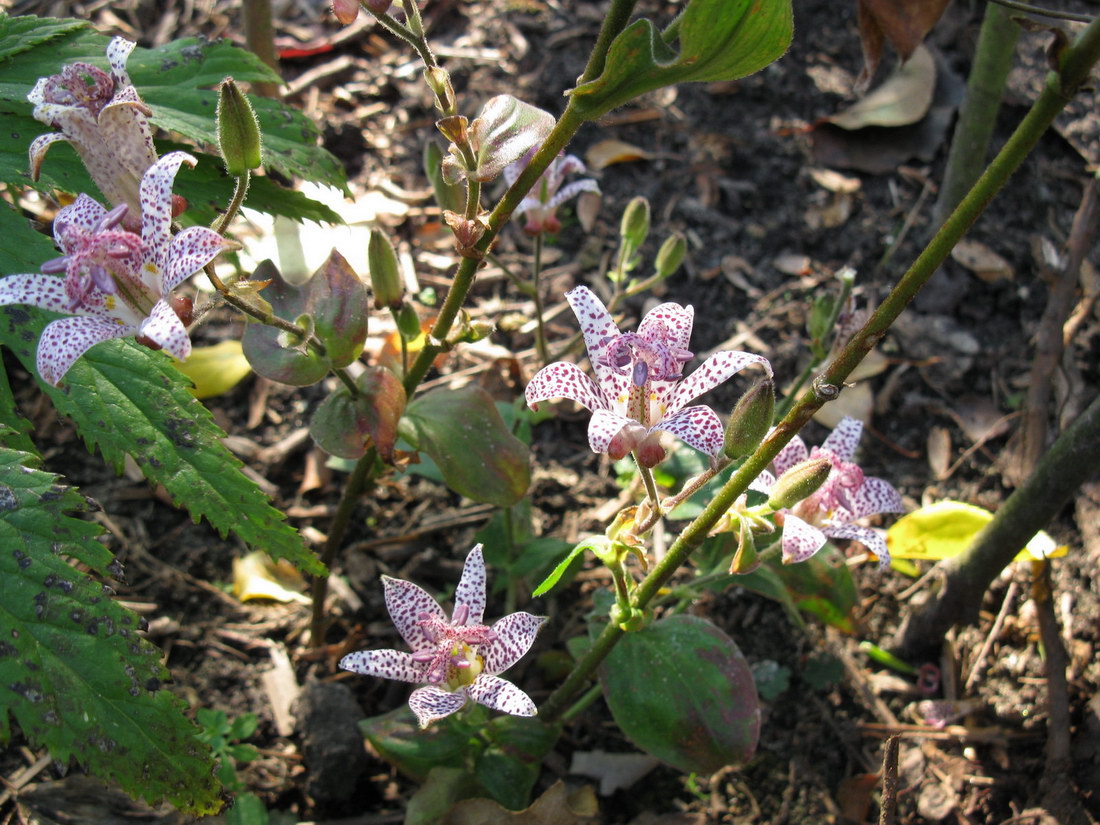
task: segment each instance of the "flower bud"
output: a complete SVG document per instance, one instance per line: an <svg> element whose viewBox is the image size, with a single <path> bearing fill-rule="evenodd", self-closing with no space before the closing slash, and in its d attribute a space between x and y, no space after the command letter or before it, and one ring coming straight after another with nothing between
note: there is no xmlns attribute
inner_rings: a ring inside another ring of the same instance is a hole
<svg viewBox="0 0 1100 825"><path fill-rule="evenodd" d="M772 489L767 504L774 510L789 508L816 492L827 480L832 469L832 462L827 458L819 458L805 461L790 468L779 477Z"/></svg>
<svg viewBox="0 0 1100 825"><path fill-rule="evenodd" d="M406 303L396 315L396 322L401 336L406 340L413 340L421 334L421 328L419 316L412 304Z"/></svg>
<svg viewBox="0 0 1100 825"><path fill-rule="evenodd" d="M383 232L374 228L370 234L368 244L368 270L374 294L375 309L388 308L392 310L399 310L404 302L404 288L395 251L389 240Z"/></svg>
<svg viewBox="0 0 1100 825"><path fill-rule="evenodd" d="M425 69L424 75L426 82L435 95L438 109L445 115L452 115L456 109L456 98L448 72L438 67Z"/></svg>
<svg viewBox="0 0 1100 825"><path fill-rule="evenodd" d="M686 241L682 233L675 233L664 241L657 254L655 264L655 268L658 278L665 279L674 273L681 266L686 254Z"/></svg>
<svg viewBox="0 0 1100 825"><path fill-rule="evenodd" d="M753 452L760 444L771 426L775 407L775 393L774 382L769 378L757 383L746 392L737 403L732 412L726 429L723 450L726 457L736 459Z"/></svg>
<svg viewBox="0 0 1100 825"><path fill-rule="evenodd" d="M250 103L231 77L226 77L220 87L216 116L219 147L227 172L234 177L241 177L261 165L261 141L258 121Z"/></svg>
<svg viewBox="0 0 1100 825"><path fill-rule="evenodd" d="M638 196L631 200L623 212L621 223L620 234L624 241L634 249L640 248L647 238L650 225L650 207L648 202L644 197Z"/></svg>

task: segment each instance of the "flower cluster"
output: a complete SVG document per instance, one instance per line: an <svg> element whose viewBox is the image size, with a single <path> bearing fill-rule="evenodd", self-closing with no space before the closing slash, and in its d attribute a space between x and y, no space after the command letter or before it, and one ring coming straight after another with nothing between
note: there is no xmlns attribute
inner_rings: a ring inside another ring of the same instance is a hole
<svg viewBox="0 0 1100 825"><path fill-rule="evenodd" d="M411 694L408 702L422 728L461 709L469 699L498 711L520 716L534 716L537 708L525 692L498 676L528 652L545 618L522 612L507 615L488 627L482 624L486 600L486 571L480 543L468 554L455 595L455 608L449 621L443 608L423 589L411 582L383 576L386 606L397 629L412 652L393 650L369 650L352 653L341 659L340 668L358 673L423 685Z"/></svg>
<svg viewBox="0 0 1100 825"><path fill-rule="evenodd" d="M171 304L171 291L221 252L227 243L217 232L201 227L191 227L171 236L173 179L182 163L195 164L193 156L175 151L155 162L142 177L140 187L140 236L120 226L129 209L124 203L109 212L88 195L80 194L72 204L60 210L54 222L54 240L64 255L43 264L41 273L12 275L0 280L0 305L25 304L74 316L53 321L45 327L37 350L37 368L42 379L56 386L78 357L98 342L119 337L140 336L179 359L188 357L191 347L186 328Z"/></svg>
<svg viewBox="0 0 1100 825"><path fill-rule="evenodd" d="M122 221L127 228L136 229L142 213L139 190L144 174L157 159L148 119L150 111L140 98L126 71L126 62L136 44L116 36L107 46L107 58L112 71L108 73L90 64L79 62L65 66L59 74L40 79L27 97L34 104L33 117L60 131L39 136L30 145L29 156L32 179L37 179L46 152L53 143L64 140L73 145L94 181L112 206L126 204L130 209Z"/></svg>
<svg viewBox="0 0 1100 825"><path fill-rule="evenodd" d="M873 529L856 525L855 521L871 515L903 511L904 507L898 491L883 479L866 476L858 465L851 461L861 437L862 421L845 416L821 446L808 450L801 438L796 436L780 451L773 463L777 475L781 475L792 467L810 459L826 459L833 465L827 479L817 491L791 508L778 512L777 521L782 523L782 550L784 563L802 562L814 555L829 537L859 541L875 553L884 567L890 561L885 540ZM768 493L776 483L776 476L765 470L752 484L752 489Z"/></svg>
<svg viewBox="0 0 1100 825"><path fill-rule="evenodd" d="M595 180L583 178L562 186L567 175L587 172L584 163L574 155L562 153L553 160L532 188L530 193L521 201L516 210L524 215L525 220L524 231L532 236L542 233L556 233L562 228L556 214L558 207L584 192L600 193L599 187ZM503 177L510 188L534 156L538 147L533 147L519 160L503 169Z"/></svg>
<svg viewBox="0 0 1100 825"><path fill-rule="evenodd" d="M636 449L640 462L654 467L665 455L656 438L657 430L669 431L696 449L716 458L723 446L723 426L715 411L705 405L685 406L689 401L717 386L750 364L759 364L771 375L770 363L762 356L740 351L722 351L712 354L690 376L682 377L683 366L694 356L688 349L693 321L693 309L673 303L661 304L645 315L636 333L621 333L603 303L585 286L574 288L566 296L580 324L597 382L572 363L559 362L548 365L533 377L524 394L532 410L543 400L568 397L593 412L588 431L590 449L618 459Z"/></svg>

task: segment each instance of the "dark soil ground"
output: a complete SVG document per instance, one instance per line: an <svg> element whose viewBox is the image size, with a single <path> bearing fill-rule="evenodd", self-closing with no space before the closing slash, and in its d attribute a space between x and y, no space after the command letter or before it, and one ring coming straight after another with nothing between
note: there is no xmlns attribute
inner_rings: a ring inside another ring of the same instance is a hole
<svg viewBox="0 0 1100 825"><path fill-rule="evenodd" d="M828 190L815 180L812 125L852 102L861 60L853 3L800 0L791 53L755 76L735 83L685 86L656 93L582 130L571 150L578 155L612 137L644 149L650 159L613 164L597 173L604 202L589 233L571 215L550 254L551 307L566 288L594 280L613 252L621 209L635 195L651 200L654 228L645 255L673 230L690 239L686 269L663 285L659 298L696 306L695 350L751 349L769 356L782 386L805 365L808 304L845 264L859 269L858 300L874 305L919 252L947 150L942 135L875 174L847 170L847 193ZM927 695L857 652L862 638L886 644L912 602L928 597L935 583L852 562L860 594L857 636L844 636L812 619L804 633L772 602L736 587L704 598L691 609L727 630L756 669L787 672L790 680L766 698L759 754L746 766L694 778L664 766L600 801L600 822L815 823L872 821L884 738L902 734L898 822L1039 823L1044 768L1048 695L1029 567L1014 564L985 596L980 623L951 633L936 664L946 676L937 697L972 700L971 712L941 732L924 725L913 704ZM308 606L238 601L226 588L243 548L168 505L142 481L113 476L24 381L17 396L51 468L96 500L128 577L118 596L144 612L180 693L192 706L258 714L261 757L242 773L279 821L399 822L415 785L370 753L355 777L332 773L309 744L352 730L357 716L387 712L406 701L407 686L338 673L334 663L347 650L398 644L382 603L379 573L414 580L432 592L446 591L490 511L415 475L386 479L357 511L338 573L347 583L332 594L335 622L324 648L308 647ZM1043 237L1062 246L1095 161L1051 132L969 235L1006 259L1014 276L984 279L950 260L881 348L886 368L869 380L873 418L861 452L864 469L897 485L912 507L949 497L996 509L1011 490L1003 466L1028 381L1032 344L1049 292L1032 250ZM419 158L434 116L407 53L370 26L330 50L282 61L294 101L324 124L325 145L347 163L356 192L413 192L411 209L381 218L411 251L422 286L445 290L449 247L427 202ZM424 12L466 112L502 91L557 112L595 37L603 4L577 0L431 1ZM311 542L324 535L343 480L302 435L322 389L292 390L252 378L209 403L241 455ZM1085 809L1100 818L1100 576L1100 493L1094 485L1049 526L1070 554L1053 565L1054 603L1067 653L1074 781ZM558 417L535 428L531 511L538 532L572 541L607 524L607 502L621 495L611 468L587 449L584 418L565 405ZM15 12L82 16L148 46L183 33L241 38L236 3L205 2L17 3ZM591 569L562 594L531 607L552 617L531 656L508 674L540 702L557 684L541 658L578 633L604 575ZM503 401L516 397L536 367L530 333L501 319L495 350L451 357L442 370L470 374ZM561 778L575 787L591 780L569 772L576 751L634 752L599 699L571 723L545 766L536 794ZM1050 432L1092 400L1100 373L1097 315L1088 307L1057 378ZM979 14L966 6L950 10L931 38L945 65L966 76ZM339 28L320 4L304 1L279 7L276 26L281 46L330 38ZM533 306L491 273L474 288L476 310L503 319L529 318ZM1025 111L1027 84L1043 74L1039 45L1021 47L1021 66L994 138L1000 144ZM514 267L529 266L531 243L517 230L506 232L497 251ZM728 410L747 384L741 379L713 391L708 402ZM227 315L202 327L200 343L240 332ZM39 755L15 743L3 763L7 777ZM568 311L550 323L550 341L563 341L575 331ZM679 4L645 0L638 9L667 20ZM1087 260L1081 289L1096 291L1094 271ZM348 688L322 700L316 684ZM815 423L805 435L812 445L827 431ZM852 152L864 160L878 151L860 143ZM635 319L647 308L640 299L626 310ZM46 766L37 780L56 779L57 766ZM304 691L312 712L289 701ZM30 802L13 815L35 815Z"/></svg>

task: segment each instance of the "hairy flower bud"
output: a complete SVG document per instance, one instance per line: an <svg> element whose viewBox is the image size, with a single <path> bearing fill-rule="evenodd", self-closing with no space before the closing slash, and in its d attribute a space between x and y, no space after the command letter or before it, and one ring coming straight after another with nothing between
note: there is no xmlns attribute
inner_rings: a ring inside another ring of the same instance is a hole
<svg viewBox="0 0 1100 825"><path fill-rule="evenodd" d="M250 103L231 77L226 77L219 89L219 100L216 113L219 149L228 173L236 177L241 177L261 165L261 141L258 121Z"/></svg>
<svg viewBox="0 0 1100 825"><path fill-rule="evenodd" d="M774 382L769 378L757 383L744 394L733 409L725 433L723 451L726 457L734 459L747 455L755 450L762 441L771 426L775 407L775 391Z"/></svg>
<svg viewBox="0 0 1100 825"><path fill-rule="evenodd" d="M795 465L782 474L771 489L768 504L774 510L790 508L814 493L826 482L833 467L832 463L827 457L808 460Z"/></svg>
<svg viewBox="0 0 1100 825"><path fill-rule="evenodd" d="M655 268L657 276L662 279L667 278L678 270L686 256L686 241L682 233L675 233L664 241L657 254L655 262Z"/></svg>
<svg viewBox="0 0 1100 825"><path fill-rule="evenodd" d="M621 221L620 234L625 242L629 243L634 250L640 248L647 238L650 226L650 207L648 202L644 197L638 196L631 200L625 209Z"/></svg>
<svg viewBox="0 0 1100 825"><path fill-rule="evenodd" d="M374 295L374 301L376 309L388 308L395 311L400 309L404 302L404 288L395 251L389 240L382 231L375 229L371 231L368 243L368 269Z"/></svg>

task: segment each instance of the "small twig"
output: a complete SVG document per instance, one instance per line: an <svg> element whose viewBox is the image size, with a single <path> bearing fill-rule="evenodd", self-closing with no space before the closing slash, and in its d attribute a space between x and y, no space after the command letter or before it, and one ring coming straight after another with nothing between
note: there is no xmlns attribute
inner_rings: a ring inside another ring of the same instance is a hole
<svg viewBox="0 0 1100 825"><path fill-rule="evenodd" d="M964 695L968 695L984 669L985 662L1002 628L1006 618L1012 607L1019 584L1015 581L1011 581L1005 594L1001 607L989 632L972 666L964 687Z"/></svg>
<svg viewBox="0 0 1100 825"><path fill-rule="evenodd" d="M990 0L990 1L1014 10L1055 19L1061 19L1089 24L1094 19L1090 15L1050 9L1012 0Z"/></svg>
<svg viewBox="0 0 1100 825"><path fill-rule="evenodd" d="M895 735L886 740L884 751L882 772L883 776L883 786L880 810L879 825L897 825L898 762L900 735Z"/></svg>

